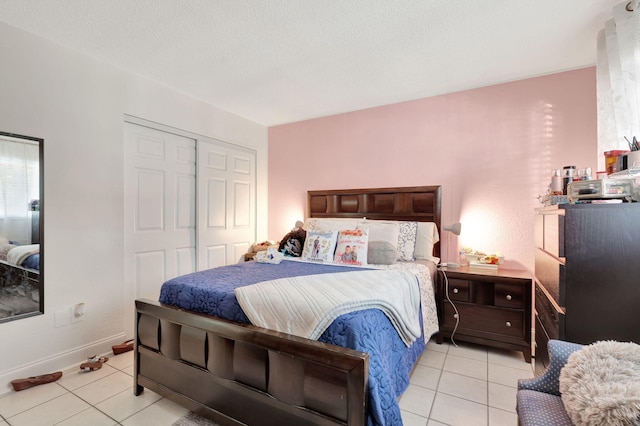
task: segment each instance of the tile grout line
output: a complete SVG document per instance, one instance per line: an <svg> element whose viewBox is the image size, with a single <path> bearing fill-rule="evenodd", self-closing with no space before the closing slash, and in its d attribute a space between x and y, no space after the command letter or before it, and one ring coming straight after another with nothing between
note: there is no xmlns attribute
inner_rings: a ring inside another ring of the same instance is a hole
<svg viewBox="0 0 640 426"><path fill-rule="evenodd" d="M84 384L83 385L73 389L66 387L57 381L55 385L59 386L64 392L61 394L41 402L29 408L14 414L11 418L15 417L66 395L70 394L87 404L89 407L64 419L54 424L59 424L72 418L77 415L93 408L111 420L114 421L116 426L122 426L122 423L115 419L107 413L97 407L97 404L94 405L76 393L76 391L99 381L119 372L125 374L133 379L133 377L124 371L131 366L117 367L110 365L111 368L116 371ZM11 426L10 418L7 418L0 414L0 420L4 421L7 425ZM143 408L130 415L126 418L123 421L129 418L143 410ZM107 400L116 395L112 395L99 403ZM159 400L149 405L149 406L153 405L159 401ZM73 371L69 369L64 372Z"/></svg>
<svg viewBox="0 0 640 426"><path fill-rule="evenodd" d="M116 422L116 425L120 425L121 423L112 417L108 414L98 408L97 405L92 404L88 401L81 397L81 396L70 390L67 391L70 393L81 400L89 405L89 408L73 415L65 419L60 422L56 423L57 424L61 423L87 410L92 408L103 414L115 422ZM110 398L110 397L100 402L98 403L105 401ZM78 389L82 388L81 386L80 388L76 388ZM108 377L110 376L106 376L104 377ZM120 371L122 370L117 370ZM100 380L102 379L97 379Z"/></svg>

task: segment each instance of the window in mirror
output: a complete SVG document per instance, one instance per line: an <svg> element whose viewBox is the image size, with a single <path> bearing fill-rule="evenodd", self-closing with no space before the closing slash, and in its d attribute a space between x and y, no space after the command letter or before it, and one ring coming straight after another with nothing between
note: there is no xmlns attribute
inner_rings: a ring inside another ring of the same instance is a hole
<svg viewBox="0 0 640 426"><path fill-rule="evenodd" d="M43 202L43 139L4 132L0 132L0 322L8 321L44 313L43 246L42 206Z"/></svg>

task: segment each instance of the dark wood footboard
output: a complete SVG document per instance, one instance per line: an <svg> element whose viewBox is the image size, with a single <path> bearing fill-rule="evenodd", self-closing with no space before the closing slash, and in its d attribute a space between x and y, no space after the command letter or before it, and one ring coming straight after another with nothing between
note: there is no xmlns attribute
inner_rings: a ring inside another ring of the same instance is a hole
<svg viewBox="0 0 640 426"><path fill-rule="evenodd" d="M365 424L369 363L368 354L249 325L242 325L213 317L191 313L157 302L142 299L136 301L135 394L139 395L145 387L223 425L361 425Z"/></svg>

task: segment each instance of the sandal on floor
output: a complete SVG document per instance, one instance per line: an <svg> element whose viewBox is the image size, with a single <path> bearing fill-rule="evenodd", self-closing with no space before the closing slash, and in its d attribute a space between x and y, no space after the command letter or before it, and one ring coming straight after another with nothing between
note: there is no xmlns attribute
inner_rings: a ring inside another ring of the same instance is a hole
<svg viewBox="0 0 640 426"><path fill-rule="evenodd" d="M39 385L53 382L59 379L62 375L64 374L60 371L53 373L37 376L21 379L17 379L10 382L15 391L19 391L35 386Z"/></svg>
<svg viewBox="0 0 640 426"><path fill-rule="evenodd" d="M102 366L102 364L108 361L108 357L101 357L93 356L88 358L88 361L81 364L79 368L83 370L88 369L91 371L99 370Z"/></svg>
<svg viewBox="0 0 640 426"><path fill-rule="evenodd" d="M112 350L114 355L116 355L133 350L134 342L133 338L124 342L118 345L116 345L112 346Z"/></svg>

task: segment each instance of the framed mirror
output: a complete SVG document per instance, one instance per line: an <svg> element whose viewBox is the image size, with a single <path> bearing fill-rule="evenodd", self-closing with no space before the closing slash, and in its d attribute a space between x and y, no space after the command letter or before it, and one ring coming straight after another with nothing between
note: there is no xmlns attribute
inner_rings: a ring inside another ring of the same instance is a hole
<svg viewBox="0 0 640 426"><path fill-rule="evenodd" d="M43 139L0 131L0 322L11 321L44 313L44 283L43 260L44 250L43 227Z"/></svg>

